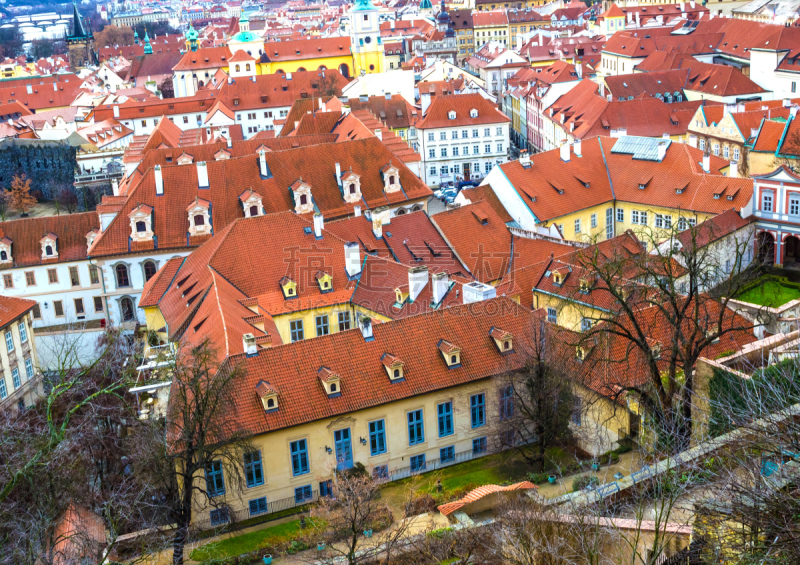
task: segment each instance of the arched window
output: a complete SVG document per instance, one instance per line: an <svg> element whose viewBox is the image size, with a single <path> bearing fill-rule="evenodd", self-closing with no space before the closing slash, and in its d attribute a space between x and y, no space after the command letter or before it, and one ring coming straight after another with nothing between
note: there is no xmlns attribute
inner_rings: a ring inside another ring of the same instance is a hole
<svg viewBox="0 0 800 565"><path fill-rule="evenodd" d="M7 253L4 249L4 251L0 251L0 261L7 261L8 259Z"/></svg>
<svg viewBox="0 0 800 565"><path fill-rule="evenodd" d="M303 67L299 67L297 70L297 72L304 72L307 70Z"/></svg>
<svg viewBox="0 0 800 565"><path fill-rule="evenodd" d="M356 185L353 183L352 182L349 186L349 190L350 194L355 194L356 192Z"/></svg>
<svg viewBox="0 0 800 565"><path fill-rule="evenodd" d="M249 63L247 63L246 66L246 71L250 71L251 69L251 67Z"/></svg>
<svg viewBox="0 0 800 565"><path fill-rule="evenodd" d="M414 205L416 206L412 207L412 212L416 212L422 210L422 207L419 205Z"/></svg>
<svg viewBox="0 0 800 565"><path fill-rule="evenodd" d="M451 355L451 364L455 364L457 362L457 358L454 354L452 357Z"/></svg>
<svg viewBox="0 0 800 565"><path fill-rule="evenodd" d="M204 224L204 216L200 214L198 214L194 216L194 225L197 226L203 226Z"/></svg>
<svg viewBox="0 0 800 565"><path fill-rule="evenodd" d="M240 72L241 68L240 70L240 65L238 64L236 64L235 67L236 72Z"/></svg>
<svg viewBox="0 0 800 565"><path fill-rule="evenodd" d="M332 383L331 386L331 392L335 392L337 391L337 387L336 383Z"/></svg>
<svg viewBox="0 0 800 565"><path fill-rule="evenodd" d="M123 297L120 301L120 306L122 321L130 321L134 319L134 312L133 303L131 299L127 297Z"/></svg>
<svg viewBox="0 0 800 565"><path fill-rule="evenodd" d="M259 215L258 210L258 206L254 205L250 207L250 216L257 216Z"/></svg>
<svg viewBox="0 0 800 565"><path fill-rule="evenodd" d="M343 63L339 66L339 71L342 76L346 78L349 78L349 67L347 64Z"/></svg>
<svg viewBox="0 0 800 565"><path fill-rule="evenodd" d="M399 378L400 376L400 370L398 369L394 369L393 375L394 373L394 378Z"/></svg>
<svg viewBox="0 0 800 565"><path fill-rule="evenodd" d="M327 70L327 67L324 65L320 65L318 68L318 70L322 71Z"/></svg>
<svg viewBox="0 0 800 565"><path fill-rule="evenodd" d="M390 175L389 180L389 184L394 184L395 182L395 177L394 175Z"/></svg>
<svg viewBox="0 0 800 565"><path fill-rule="evenodd" d="M117 287L126 287L130 286L129 274L127 266L123 264L120 264L115 267L117 282Z"/></svg>
<svg viewBox="0 0 800 565"><path fill-rule="evenodd" d="M47 245L45 248L45 254L48 256L52 256L53 254L53 249L51 245Z"/></svg>
<svg viewBox="0 0 800 565"><path fill-rule="evenodd" d="M136 224L136 231L140 233L145 232L146 232L146 222L142 221L137 221Z"/></svg>
<svg viewBox="0 0 800 565"><path fill-rule="evenodd" d="M307 197L304 193L303 195L300 195L300 201L301 205L306 205L307 203Z"/></svg>
<svg viewBox="0 0 800 565"><path fill-rule="evenodd" d="M149 281L156 273L157 269L155 263L152 261L146 261L144 264L144 269L145 281Z"/></svg>
<svg viewBox="0 0 800 565"><path fill-rule="evenodd" d="M273 408L275 404L274 399L271 398L267 400L267 404L268 408Z"/></svg>

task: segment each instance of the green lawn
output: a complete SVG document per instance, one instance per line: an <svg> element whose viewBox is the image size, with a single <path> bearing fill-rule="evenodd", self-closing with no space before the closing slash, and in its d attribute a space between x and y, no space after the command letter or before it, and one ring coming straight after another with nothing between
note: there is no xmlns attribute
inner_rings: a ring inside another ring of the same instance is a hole
<svg viewBox="0 0 800 565"><path fill-rule="evenodd" d="M195 561L202 561L240 555L253 551L266 544L272 544L290 541L300 532L300 520L295 520L264 529L248 533L207 544L192 551L190 558Z"/></svg>
<svg viewBox="0 0 800 565"><path fill-rule="evenodd" d="M784 283L774 278L767 278L762 282L757 284L738 296L737 299L745 302L773 308L778 307L790 301L800 298L800 286L789 283Z"/></svg>

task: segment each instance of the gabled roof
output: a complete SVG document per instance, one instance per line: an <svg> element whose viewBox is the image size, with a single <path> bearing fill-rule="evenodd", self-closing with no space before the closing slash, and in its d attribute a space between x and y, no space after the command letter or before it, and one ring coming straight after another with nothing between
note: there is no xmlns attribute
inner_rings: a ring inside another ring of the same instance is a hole
<svg viewBox="0 0 800 565"><path fill-rule="evenodd" d="M37 303L33 300L0 295L0 331L30 311Z"/></svg>
<svg viewBox="0 0 800 565"><path fill-rule="evenodd" d="M81 213L29 218L0 222L0 239L6 237L12 240L12 254L14 261L13 267L25 267L39 265L46 263L60 263L72 261L85 260L87 256L87 246L86 235L92 230L100 227L99 218L96 212ZM40 241L47 233L54 233L58 240L58 257L43 261Z"/></svg>
<svg viewBox="0 0 800 565"><path fill-rule="evenodd" d="M510 118L498 110L496 106L479 94L468 94L444 96L434 98L427 110L423 119L417 122L417 129L429 129L447 127L455 127L505 123L510 122ZM472 109L477 109L478 114L476 118L469 117ZM455 119L449 119L448 115L453 110L456 114Z"/></svg>

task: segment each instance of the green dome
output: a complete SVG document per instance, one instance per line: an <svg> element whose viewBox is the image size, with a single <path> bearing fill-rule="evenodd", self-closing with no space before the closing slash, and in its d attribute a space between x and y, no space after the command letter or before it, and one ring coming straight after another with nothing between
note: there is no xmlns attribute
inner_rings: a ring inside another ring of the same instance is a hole
<svg viewBox="0 0 800 565"><path fill-rule="evenodd" d="M185 35L185 39L192 41L197 39L199 35L197 31L190 25L190 27L187 31Z"/></svg>
<svg viewBox="0 0 800 565"><path fill-rule="evenodd" d="M232 41L244 43L259 41L262 39L256 34L252 32L248 31L243 32L239 32L233 36Z"/></svg>
<svg viewBox="0 0 800 565"><path fill-rule="evenodd" d="M431 0L421 0L419 7L420 10L431 10L433 9L432 5Z"/></svg>
<svg viewBox="0 0 800 565"><path fill-rule="evenodd" d="M352 11L364 11L375 10L378 8L372 4L371 0L356 0L355 5Z"/></svg>

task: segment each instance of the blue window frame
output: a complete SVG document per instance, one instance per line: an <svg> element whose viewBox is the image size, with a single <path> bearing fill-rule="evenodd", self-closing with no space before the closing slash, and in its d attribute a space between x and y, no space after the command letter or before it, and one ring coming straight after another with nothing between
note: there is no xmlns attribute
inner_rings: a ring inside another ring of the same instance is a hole
<svg viewBox="0 0 800 565"><path fill-rule="evenodd" d="M487 439L488 438L484 437L473 439L473 453L474 455L485 453L487 450Z"/></svg>
<svg viewBox="0 0 800 565"><path fill-rule="evenodd" d="M500 420L507 420L514 416L513 388L512 385L500 388L500 408L499 412Z"/></svg>
<svg viewBox="0 0 800 565"><path fill-rule="evenodd" d="M426 468L425 454L420 454L411 457L410 460L411 471L416 472L425 470Z"/></svg>
<svg viewBox="0 0 800 565"><path fill-rule="evenodd" d="M330 480L322 481L319 484L320 491L320 496L327 497L333 495L332 480L328 479Z"/></svg>
<svg viewBox="0 0 800 565"><path fill-rule="evenodd" d="M208 464L205 471L206 475L206 485L209 496L216 496L224 494L225 490L222 464L220 460L215 460Z"/></svg>
<svg viewBox="0 0 800 565"><path fill-rule="evenodd" d="M266 497L261 497L249 501L249 511L251 516L253 516L266 513L268 509L267 501Z"/></svg>
<svg viewBox="0 0 800 565"><path fill-rule="evenodd" d="M471 422L472 428L483 426L486 422L485 415L485 395L482 393L470 396L471 418Z"/></svg>
<svg viewBox="0 0 800 565"><path fill-rule="evenodd" d="M221 508L210 511L210 515L211 525L214 526L224 524L229 521L229 514L227 508Z"/></svg>
<svg viewBox="0 0 800 565"><path fill-rule="evenodd" d="M409 445L413 446L424 442L424 436L423 413L422 409L408 412L408 425Z"/></svg>
<svg viewBox="0 0 800 565"><path fill-rule="evenodd" d="M305 439L301 439L290 443L291 450L292 468L293 475L296 476L309 473L309 465L307 443Z"/></svg>
<svg viewBox="0 0 800 565"><path fill-rule="evenodd" d="M381 419L369 423L370 451L371 455L377 455L386 452L385 421Z"/></svg>
<svg viewBox="0 0 800 565"><path fill-rule="evenodd" d="M295 499L296 503L302 503L311 500L313 496L311 485L307 485L295 488Z"/></svg>
<svg viewBox="0 0 800 565"><path fill-rule="evenodd" d="M244 462L247 487L252 487L262 485L264 484L263 469L260 451L255 451L244 454Z"/></svg>
<svg viewBox="0 0 800 565"><path fill-rule="evenodd" d="M440 449L440 462L445 463L450 462L455 460L455 451L454 446L451 446Z"/></svg>
<svg viewBox="0 0 800 565"><path fill-rule="evenodd" d="M373 468L372 477L373 475L373 480L389 479L388 465L381 465Z"/></svg>
<svg viewBox="0 0 800 565"><path fill-rule="evenodd" d="M453 434L453 425L452 402L448 401L437 405L438 421L438 429L439 437L444 437Z"/></svg>

